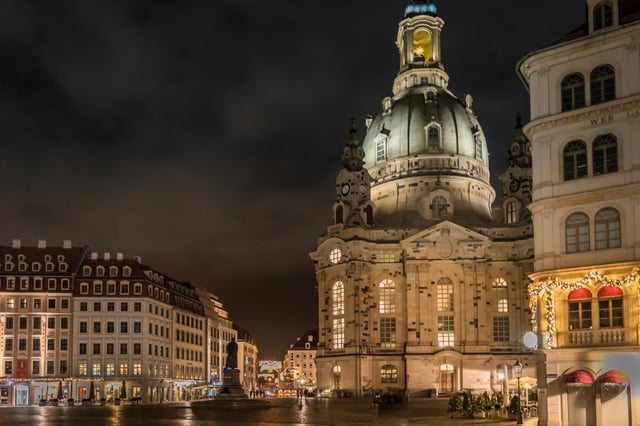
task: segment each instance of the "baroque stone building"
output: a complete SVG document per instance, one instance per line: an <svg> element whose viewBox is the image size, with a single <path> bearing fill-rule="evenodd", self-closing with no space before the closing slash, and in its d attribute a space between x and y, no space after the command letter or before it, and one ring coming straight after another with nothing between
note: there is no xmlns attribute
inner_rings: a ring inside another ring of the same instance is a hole
<svg viewBox="0 0 640 426"><path fill-rule="evenodd" d="M396 41L400 55L399 71L392 85L392 96L383 98L378 116L366 118L367 133L361 142L354 124L342 154L343 167L335 180L336 200L333 207L333 221L318 241L317 249L310 254L316 269L319 310L319 338L316 362L318 389L362 395L375 389L404 390L413 395L469 389L473 391L506 391L512 365L520 360L524 365L523 375L535 376L535 358L521 343L522 335L530 328L527 291L528 276L533 270L532 224L526 207L530 200L531 182L529 145L518 119L509 150L510 166L501 177L502 205L494 209L495 190L491 187L487 143L469 94L459 98L448 90L449 77L441 61L441 40L444 24L431 1L410 1L401 20Z"/></svg>
<svg viewBox="0 0 640 426"><path fill-rule="evenodd" d="M525 57L518 64L519 74L530 92L531 122L526 125L525 132L531 141L533 168L533 201L530 207L533 216L535 257L530 291L533 322L541 348L538 374L540 425L640 425L640 344L639 340L640 194L640 125L640 0L586 0L586 22L556 42Z"/></svg>

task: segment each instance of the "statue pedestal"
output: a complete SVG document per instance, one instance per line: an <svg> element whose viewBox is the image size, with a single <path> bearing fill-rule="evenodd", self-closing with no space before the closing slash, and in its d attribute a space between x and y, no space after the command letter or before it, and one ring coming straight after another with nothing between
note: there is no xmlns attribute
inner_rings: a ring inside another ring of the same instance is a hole
<svg viewBox="0 0 640 426"><path fill-rule="evenodd" d="M225 369L223 375L223 385L221 390L217 397L221 399L244 399L248 398L242 387L240 379L240 371L237 369Z"/></svg>

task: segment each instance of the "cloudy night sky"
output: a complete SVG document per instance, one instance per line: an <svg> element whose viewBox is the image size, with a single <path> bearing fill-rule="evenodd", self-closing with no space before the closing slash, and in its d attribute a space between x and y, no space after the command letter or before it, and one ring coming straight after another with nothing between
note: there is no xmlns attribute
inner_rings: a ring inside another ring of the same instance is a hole
<svg viewBox="0 0 640 426"><path fill-rule="evenodd" d="M297 336L318 325L314 267L308 255L330 222L335 178L352 116L356 117L362 138L366 114L377 114L398 70L397 29L408 0L366 1L242 0L170 1L4 0L0 5L0 171L3 205L0 211L0 244L21 238L23 245L35 245L39 238L60 246L64 238L97 251L142 256L143 262L175 278L205 286L220 297L234 322L254 334L263 359L280 359ZM470 92L489 144L493 184L504 169L517 112L528 120L528 94L515 72L516 61L527 53L546 45L585 21L585 0L543 0L532 2L505 0L436 0L439 16L446 20L442 35L442 59L450 79L450 90L460 98Z"/></svg>

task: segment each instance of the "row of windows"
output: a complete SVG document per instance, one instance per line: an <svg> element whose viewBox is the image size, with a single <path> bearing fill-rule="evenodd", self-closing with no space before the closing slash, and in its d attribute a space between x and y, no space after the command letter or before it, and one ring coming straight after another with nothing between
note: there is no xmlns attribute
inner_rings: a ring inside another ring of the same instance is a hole
<svg viewBox="0 0 640 426"><path fill-rule="evenodd" d="M27 351L27 338L22 338L18 339L17 349L14 345L14 338L5 338L5 351L9 352L15 349L19 351ZM32 338L32 351L41 351L41 338ZM49 338L47 341L47 350L51 351L56 350L56 342L58 339ZM59 340L59 350L64 351L68 350L68 339L63 338Z"/></svg>
<svg viewBox="0 0 640 426"><path fill-rule="evenodd" d="M41 360L33 360L32 362L31 371L32 375L41 375ZM5 375L9 376L14 374L13 361L9 360L5 360L4 365L4 371ZM66 375L68 372L68 360L59 360L59 369L57 374L62 375ZM55 362L52 360L46 360L46 375L52 375L56 374L55 369Z"/></svg>
<svg viewBox="0 0 640 426"><path fill-rule="evenodd" d="M102 321L93 321L93 333L102 333ZM106 333L110 334L115 332L115 322L111 321L106 321ZM79 324L79 333L88 333L88 322L82 320ZM129 333L129 323L126 321L120 321L120 333ZM142 322L137 321L133 323L133 333L137 334L142 332Z"/></svg>
<svg viewBox="0 0 640 426"><path fill-rule="evenodd" d="M613 208L603 208L597 212L594 219L595 237L595 246L596 250L621 247L621 239L620 216L619 212ZM578 212L570 215L565 222L565 248L567 253L585 252L591 250L591 245L590 218L584 213Z"/></svg>
<svg viewBox="0 0 640 426"><path fill-rule="evenodd" d="M184 330L176 330L176 340L183 342L199 345L202 345L203 339L203 337L199 335L193 334L195 333L186 332L186 334Z"/></svg>
<svg viewBox="0 0 640 426"><path fill-rule="evenodd" d="M118 276L119 270L118 266L109 266L109 276ZM105 266L96 266L95 270L97 276L104 276L106 271ZM85 265L82 269L84 276L89 276L92 274L92 270L91 266ZM131 275L132 268L128 266L124 266L122 269L123 276L127 277Z"/></svg>
<svg viewBox="0 0 640 426"><path fill-rule="evenodd" d="M105 343L105 355L114 355L115 353L116 343ZM102 344L95 341L92 345L92 355L101 355ZM128 355L129 351L129 343L119 343L119 355ZM87 355L89 346L87 343L79 343L78 346L79 355ZM132 344L133 348L133 355L142 355L142 343L137 342ZM161 347L162 356L170 357L170 352L168 347Z"/></svg>
<svg viewBox="0 0 640 426"><path fill-rule="evenodd" d="M8 310L12 310L16 309L16 299L12 298L5 299L5 308ZM29 298L18 298L18 305L19 309L29 309ZM56 301L59 299L50 298L52 299L47 299L47 308L50 309L55 310L57 305ZM42 299L36 298L32 299L33 309L42 309ZM69 309L69 298L65 298L60 300L60 309Z"/></svg>
<svg viewBox="0 0 640 426"><path fill-rule="evenodd" d="M38 291L43 290L43 283L44 279L41 277L20 277L19 281L20 283L19 290L28 290L32 289ZM16 277L8 276L6 279L6 290L16 290ZM54 278L47 278L47 290L58 290L58 279ZM70 290L70 280L67 278L62 278L59 283L60 285L59 290Z"/></svg>
<svg viewBox="0 0 640 426"><path fill-rule="evenodd" d="M136 376L142 376L142 364L138 363L133 363L130 371L128 363L119 363L118 376L129 376L131 370L131 375ZM103 372L101 363L91 363L91 376L102 376ZM106 376L116 376L116 363L108 363L105 365L104 374ZM89 376L89 364L83 362L78 364L78 376ZM169 366L159 367L166 375L168 374Z"/></svg>
<svg viewBox="0 0 640 426"><path fill-rule="evenodd" d="M590 103L592 105L615 99L615 70L612 65L605 64L595 67L589 75ZM585 107L587 103L585 76L580 73L573 73L564 77L561 83L561 107L563 112Z"/></svg>
<svg viewBox="0 0 640 426"><path fill-rule="evenodd" d="M597 137L593 142L591 153L591 174L594 176L610 173L618 172L618 157L617 138L612 134L605 134ZM565 181L588 177L589 176L588 159L588 151L586 143L581 140L574 140L565 145L563 152L563 176Z"/></svg>
<svg viewBox="0 0 640 426"><path fill-rule="evenodd" d="M199 351L192 350L183 348L176 348L176 359L180 359L190 361L196 361L201 362L203 359L203 353Z"/></svg>
<svg viewBox="0 0 640 426"><path fill-rule="evenodd" d="M185 315L185 314L176 313L176 322L179 324L194 328L201 330L203 329L203 321L194 317Z"/></svg>
<svg viewBox="0 0 640 426"><path fill-rule="evenodd" d="M106 302L106 312L115 312L116 302ZM103 302L93 302L93 311L98 312L102 311ZM120 302L120 312L129 312L129 302ZM133 308L134 312L142 312L142 302L133 302ZM80 311L84 312L88 311L89 303L87 302L80 302Z"/></svg>
<svg viewBox="0 0 640 426"><path fill-rule="evenodd" d="M5 325L5 330L13 330L15 326L15 321L14 317L7 317L4 319ZM42 316L34 316L32 320L32 328L38 330L42 327ZM21 330L26 330L28 327L28 317L18 317L18 328ZM59 317L60 321L59 321L61 329L69 329L69 317ZM46 319L46 324L49 329L56 329L56 317L51 317Z"/></svg>
<svg viewBox="0 0 640 426"><path fill-rule="evenodd" d="M49 262L45 262L44 267L45 265L44 271L49 272L67 272L69 264L62 262L57 264L57 271L56 268L56 264ZM11 272L15 270L15 263L5 260L4 265L4 270L7 272ZM18 271L23 272L27 272L29 264L21 260L18 264ZM42 269L42 264L39 262L32 262L31 267L33 272L40 272Z"/></svg>

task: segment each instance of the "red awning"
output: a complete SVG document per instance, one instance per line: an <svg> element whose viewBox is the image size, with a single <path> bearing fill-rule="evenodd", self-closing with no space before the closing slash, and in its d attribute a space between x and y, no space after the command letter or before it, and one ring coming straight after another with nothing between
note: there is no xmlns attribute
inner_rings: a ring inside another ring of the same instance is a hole
<svg viewBox="0 0 640 426"><path fill-rule="evenodd" d="M601 375L597 378L597 383L629 383L630 381L629 377L624 373L618 370L610 370L605 373Z"/></svg>
<svg viewBox="0 0 640 426"><path fill-rule="evenodd" d="M598 295L599 298L606 297L622 297L622 291L619 287L611 286L605 286L599 290Z"/></svg>
<svg viewBox="0 0 640 426"><path fill-rule="evenodd" d="M574 290L569 294L568 299L569 300L591 299L592 298L592 294L591 293L588 289L584 288L580 288L575 290Z"/></svg>
<svg viewBox="0 0 640 426"><path fill-rule="evenodd" d="M585 370L577 370L565 376L565 383L594 383L594 379L593 375L589 372Z"/></svg>

